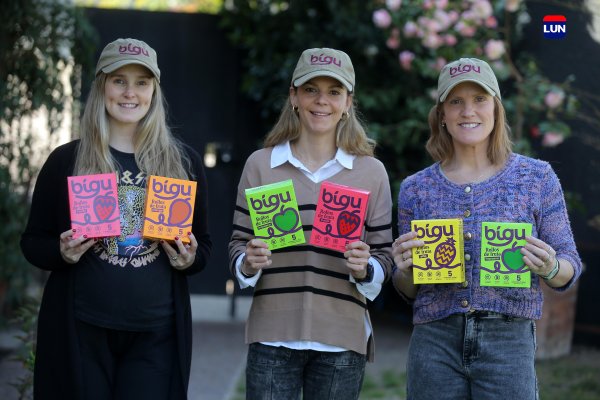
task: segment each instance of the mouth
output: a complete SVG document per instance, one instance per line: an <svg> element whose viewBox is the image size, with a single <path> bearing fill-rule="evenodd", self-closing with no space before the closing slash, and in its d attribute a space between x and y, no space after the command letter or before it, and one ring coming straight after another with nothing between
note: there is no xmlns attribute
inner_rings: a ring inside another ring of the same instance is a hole
<svg viewBox="0 0 600 400"><path fill-rule="evenodd" d="M125 108L129 109L133 109L137 107L138 105L134 103L119 103L119 106Z"/></svg>
<svg viewBox="0 0 600 400"><path fill-rule="evenodd" d="M311 114L318 117L326 117L331 115L331 113L317 112L311 111Z"/></svg>
<svg viewBox="0 0 600 400"><path fill-rule="evenodd" d="M463 123L459 124L460 127L468 129L472 129L477 127L481 125L481 123Z"/></svg>

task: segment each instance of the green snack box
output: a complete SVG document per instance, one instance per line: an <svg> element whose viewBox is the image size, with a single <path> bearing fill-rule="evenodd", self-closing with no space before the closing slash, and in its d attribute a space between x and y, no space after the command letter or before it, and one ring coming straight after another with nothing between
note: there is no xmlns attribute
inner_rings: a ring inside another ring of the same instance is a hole
<svg viewBox="0 0 600 400"><path fill-rule="evenodd" d="M532 234L532 225L528 223L483 222L481 232L481 263L480 286L528 288L532 285L530 272L523 260L520 250L526 243L525 236Z"/></svg>
<svg viewBox="0 0 600 400"><path fill-rule="evenodd" d="M305 239L292 180L287 180L279 182L252 188L246 189L245 192L255 237L263 240L267 243L270 250L306 243Z"/></svg>

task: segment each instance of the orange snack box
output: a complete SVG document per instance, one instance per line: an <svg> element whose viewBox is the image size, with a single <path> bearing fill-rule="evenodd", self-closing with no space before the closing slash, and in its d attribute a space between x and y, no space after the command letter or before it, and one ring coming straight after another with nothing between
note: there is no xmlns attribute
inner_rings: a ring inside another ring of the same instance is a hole
<svg viewBox="0 0 600 400"><path fill-rule="evenodd" d="M195 200L197 183L193 181L151 175L148 178L147 183L144 218L142 233L143 237L149 239L162 239L173 242L177 236L185 243L191 242L187 233L191 231Z"/></svg>

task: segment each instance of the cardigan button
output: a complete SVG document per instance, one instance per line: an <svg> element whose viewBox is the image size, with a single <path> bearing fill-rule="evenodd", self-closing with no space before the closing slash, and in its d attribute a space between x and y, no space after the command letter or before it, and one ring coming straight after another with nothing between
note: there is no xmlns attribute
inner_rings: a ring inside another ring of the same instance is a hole
<svg viewBox="0 0 600 400"><path fill-rule="evenodd" d="M473 236L471 232L466 232L464 235L464 239L468 241L472 239Z"/></svg>
<svg viewBox="0 0 600 400"><path fill-rule="evenodd" d="M470 186L466 186L464 190L466 194L467 193L470 193L472 189Z"/></svg>
<svg viewBox="0 0 600 400"><path fill-rule="evenodd" d="M471 215L471 211L468 209L463 212L465 213L463 213L465 218L467 218Z"/></svg>
<svg viewBox="0 0 600 400"><path fill-rule="evenodd" d="M469 306L469 302L466 300L462 300L461 302L461 306L464 308L468 307Z"/></svg>
<svg viewBox="0 0 600 400"><path fill-rule="evenodd" d="M471 259L471 255L468 253L466 253L464 257L465 259L465 261L470 261Z"/></svg>

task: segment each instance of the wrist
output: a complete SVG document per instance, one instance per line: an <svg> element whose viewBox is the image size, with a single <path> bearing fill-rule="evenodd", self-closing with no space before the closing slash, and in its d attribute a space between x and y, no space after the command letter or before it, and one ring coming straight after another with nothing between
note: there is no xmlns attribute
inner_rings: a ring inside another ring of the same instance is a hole
<svg viewBox="0 0 600 400"><path fill-rule="evenodd" d="M374 269L373 265L370 261L367 265L366 269L366 273L364 277L362 278L354 278L355 282L360 283L367 283L372 282L374 274Z"/></svg>
<svg viewBox="0 0 600 400"><path fill-rule="evenodd" d="M246 263L246 255L244 255L241 261L240 268L240 272L244 278L249 279L249 278L253 278L255 274L251 273L250 274L246 272L245 273L244 267Z"/></svg>
<svg viewBox="0 0 600 400"><path fill-rule="evenodd" d="M558 273L560 269L560 263L558 259L557 257L555 265L551 271L546 275L540 275L541 278L547 281L549 281L553 279Z"/></svg>

